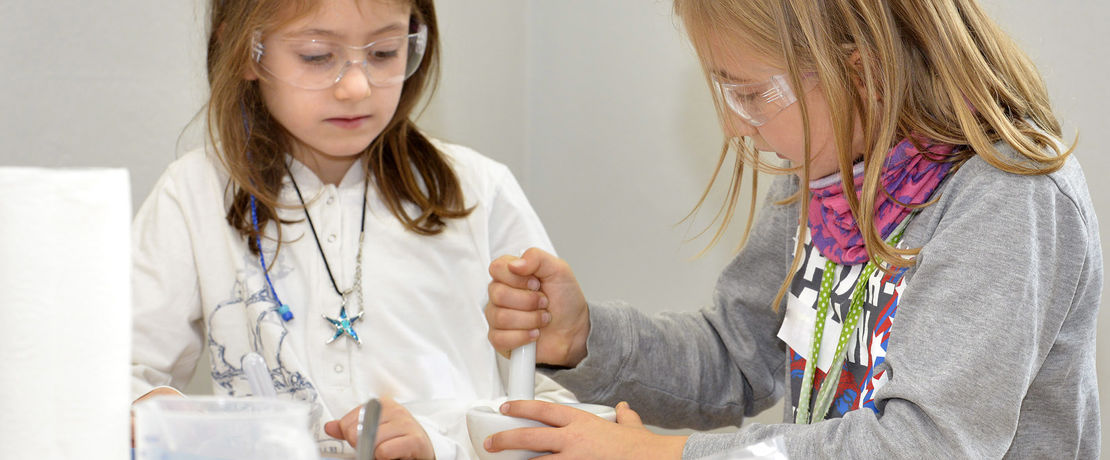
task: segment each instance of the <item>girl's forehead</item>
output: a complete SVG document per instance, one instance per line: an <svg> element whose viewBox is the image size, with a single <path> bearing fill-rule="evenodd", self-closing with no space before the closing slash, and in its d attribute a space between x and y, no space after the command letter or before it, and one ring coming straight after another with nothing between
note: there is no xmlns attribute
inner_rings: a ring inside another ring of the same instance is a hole
<svg viewBox="0 0 1110 460"><path fill-rule="evenodd" d="M702 58L706 67L715 74L728 80L740 83L763 80L772 75L780 73L785 69L785 65L772 58L758 54L754 48L740 40L730 40L714 37L703 41L700 45Z"/></svg>
<svg viewBox="0 0 1110 460"><path fill-rule="evenodd" d="M335 35L360 34L394 28L400 28L396 32L407 32L408 20L412 10L411 1L399 0L317 0L295 7L287 3L286 10L277 15L280 19L278 29L288 32L317 32L330 33Z"/></svg>

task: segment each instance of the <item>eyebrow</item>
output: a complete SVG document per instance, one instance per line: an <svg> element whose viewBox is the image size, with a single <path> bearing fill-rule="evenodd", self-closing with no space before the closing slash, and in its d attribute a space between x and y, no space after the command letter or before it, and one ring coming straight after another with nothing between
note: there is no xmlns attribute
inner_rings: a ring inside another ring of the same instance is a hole
<svg viewBox="0 0 1110 460"><path fill-rule="evenodd" d="M290 35L297 36L312 36L339 39L344 38L343 35L333 30L316 28L310 28L292 32ZM406 30L406 25L398 22L380 28L367 34L367 36L376 36L387 32L400 31Z"/></svg>
<svg viewBox="0 0 1110 460"><path fill-rule="evenodd" d="M739 77L731 74L723 69L718 68L712 70L712 74L713 74L725 80L736 83L751 83L752 80L745 78Z"/></svg>

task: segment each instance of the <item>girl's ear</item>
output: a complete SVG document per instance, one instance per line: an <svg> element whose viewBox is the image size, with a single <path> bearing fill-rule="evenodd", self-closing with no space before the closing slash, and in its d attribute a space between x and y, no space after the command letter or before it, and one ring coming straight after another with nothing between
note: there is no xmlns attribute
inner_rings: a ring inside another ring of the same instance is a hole
<svg viewBox="0 0 1110 460"><path fill-rule="evenodd" d="M853 48L847 58L849 67L853 69L852 81L860 95L866 95L868 94L866 85L863 80L863 76L865 72L864 63L859 48ZM870 96L878 101L882 100L882 94L874 94Z"/></svg>
<svg viewBox="0 0 1110 460"><path fill-rule="evenodd" d="M243 79L249 81L254 81L260 79L254 68L253 64L249 63L248 64L243 71L242 76ZM216 40L220 40L224 32L225 27L225 23L220 23L216 28L214 35ZM257 34L252 37L252 47L251 58L254 59L257 52L258 42L259 38Z"/></svg>

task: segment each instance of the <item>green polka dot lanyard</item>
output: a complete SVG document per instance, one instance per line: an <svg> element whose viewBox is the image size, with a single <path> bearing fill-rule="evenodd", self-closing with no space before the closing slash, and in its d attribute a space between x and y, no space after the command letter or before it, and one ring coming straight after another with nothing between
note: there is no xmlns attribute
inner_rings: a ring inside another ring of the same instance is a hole
<svg viewBox="0 0 1110 460"><path fill-rule="evenodd" d="M803 376L795 423L800 424L815 423L824 420L838 384L845 355L845 347L851 335L857 327L869 279L877 268L874 261L869 261L864 267L853 290L848 315L844 320L834 355L834 360L818 392L813 408L813 415L810 414L810 402L816 365L819 355L827 313L831 303L831 293L836 275L837 264L830 260L826 260L817 302L817 311L810 357L807 361ZM895 245L901 240L902 228L889 239L888 244Z"/></svg>

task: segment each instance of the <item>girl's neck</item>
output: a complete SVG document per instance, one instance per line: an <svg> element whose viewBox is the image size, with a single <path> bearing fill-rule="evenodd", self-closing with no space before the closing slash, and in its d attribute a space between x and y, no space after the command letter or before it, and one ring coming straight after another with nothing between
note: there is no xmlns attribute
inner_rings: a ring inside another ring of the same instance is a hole
<svg viewBox="0 0 1110 460"><path fill-rule="evenodd" d="M826 175L809 181L809 188L812 190L824 188L834 184L841 183L841 176L839 168L838 169ZM857 160L853 165L852 176L857 177L862 176L864 169L864 165L858 157Z"/></svg>
<svg viewBox="0 0 1110 460"><path fill-rule="evenodd" d="M343 178L360 157L360 155L339 156L324 154L311 149L301 148L294 148L292 155L299 161L311 170L323 184L339 185Z"/></svg>

